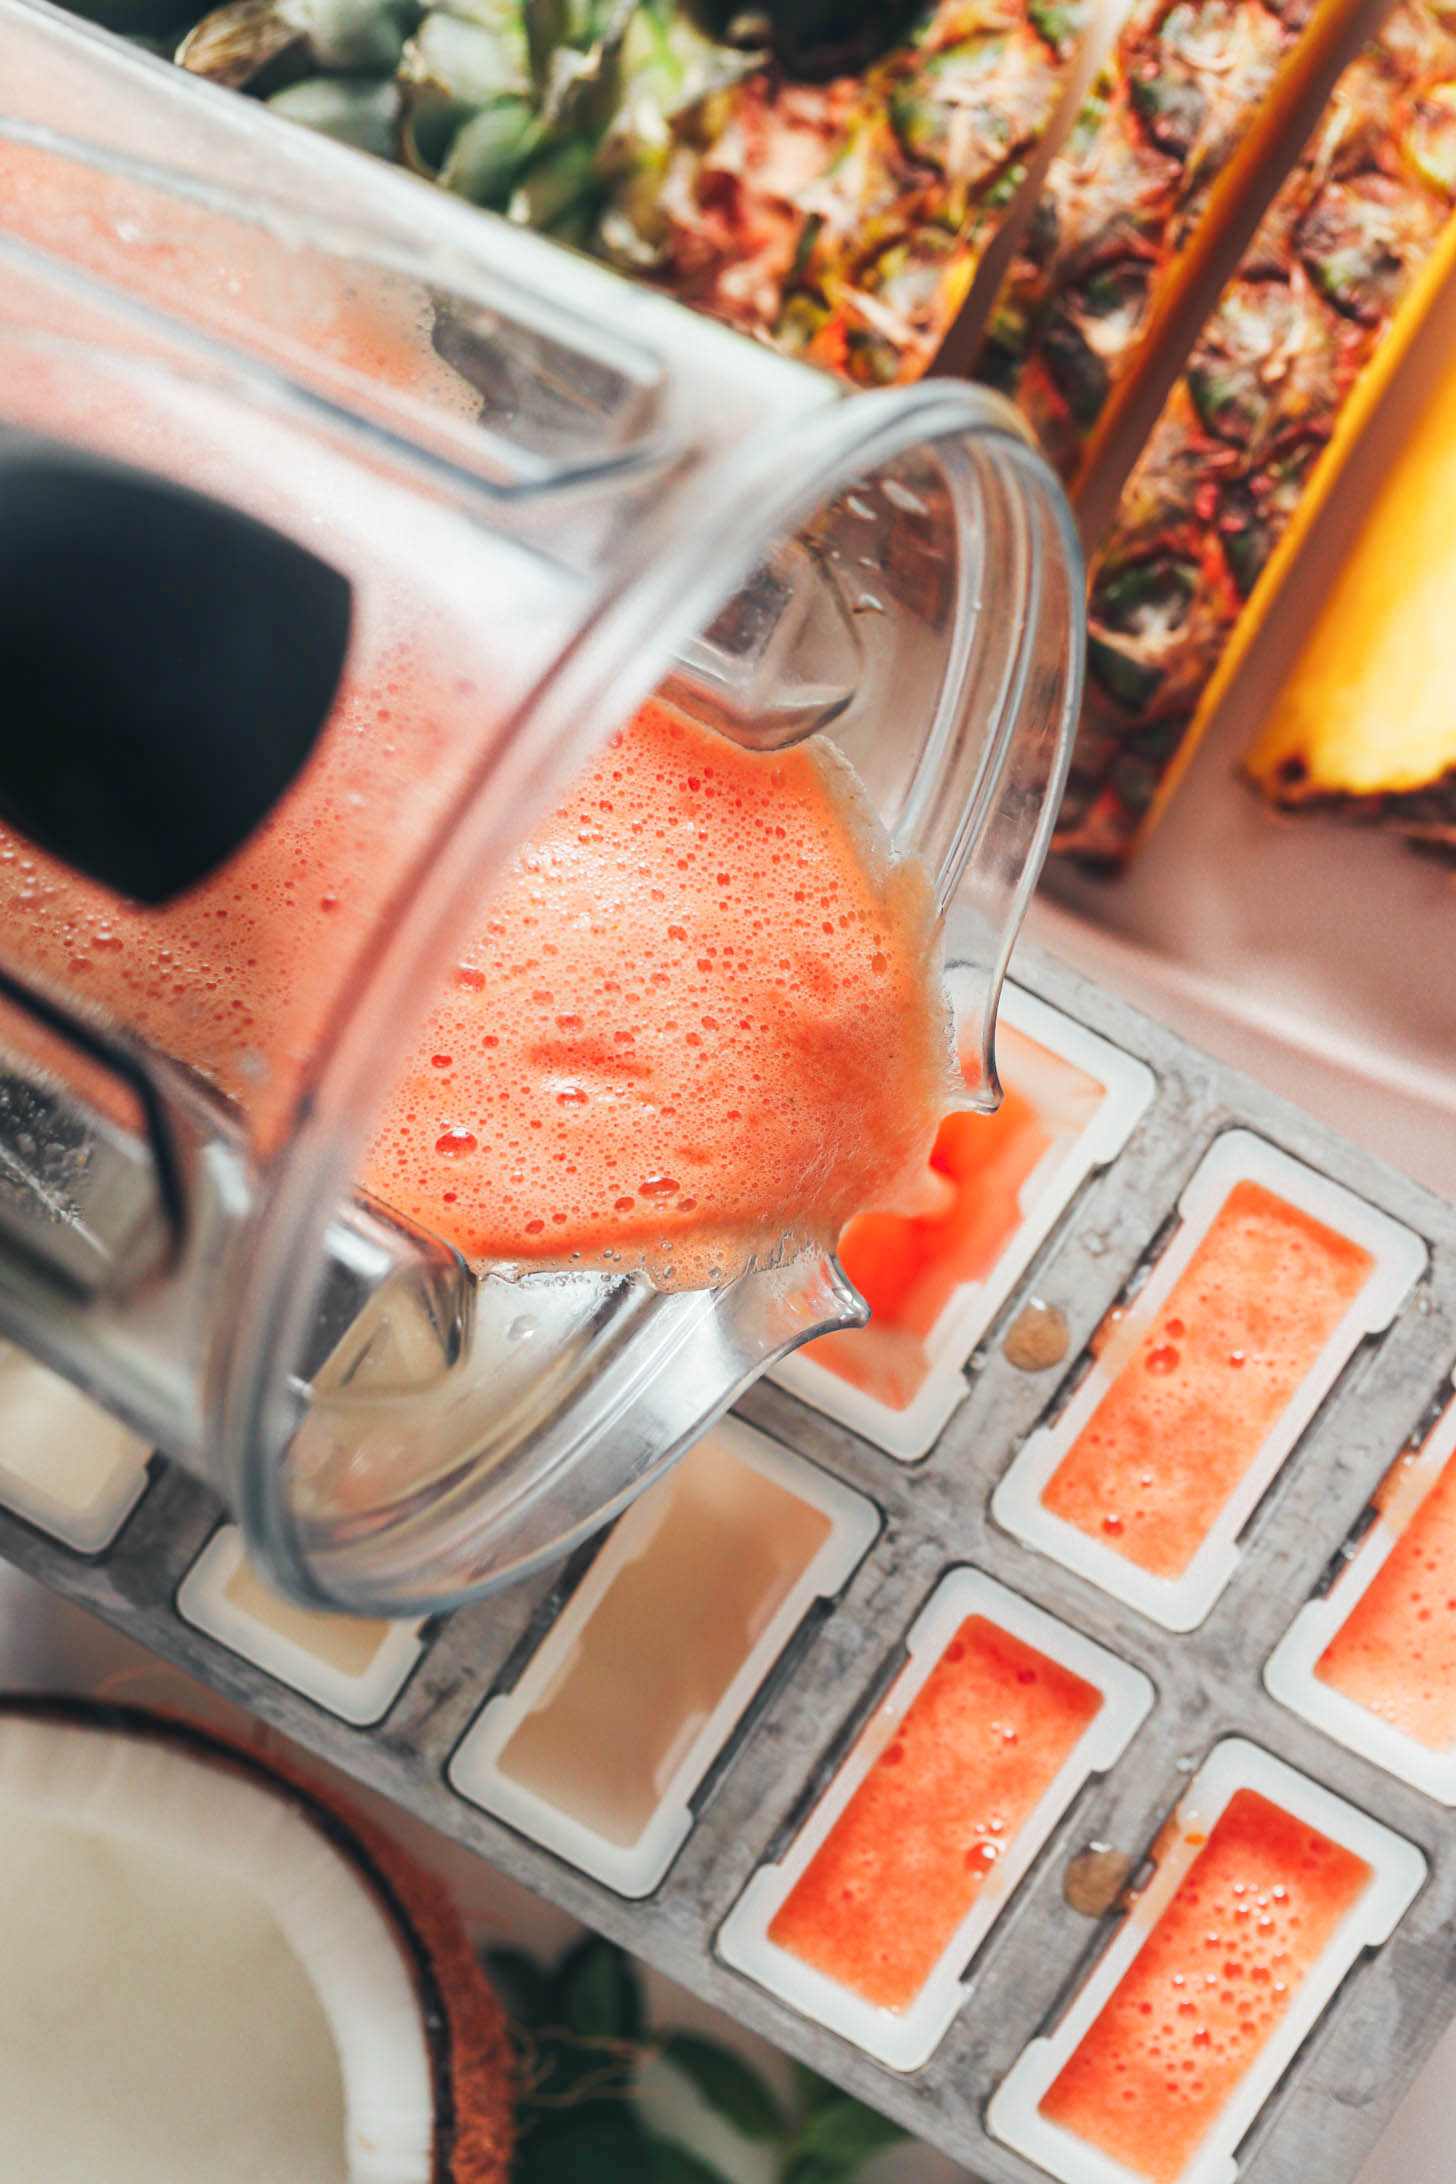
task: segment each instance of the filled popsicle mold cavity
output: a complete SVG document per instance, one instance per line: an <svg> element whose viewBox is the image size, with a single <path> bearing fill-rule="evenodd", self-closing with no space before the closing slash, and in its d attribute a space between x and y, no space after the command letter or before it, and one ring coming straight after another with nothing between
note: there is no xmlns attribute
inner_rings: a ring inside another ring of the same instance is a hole
<svg viewBox="0 0 1456 2184"><path fill-rule="evenodd" d="M1067 2184L1221 2184L1238 2174L1236 2148L1361 1952L1387 1938L1423 1883L1427 1862L1414 1846L1260 1750L1235 1738L1217 1747L1190 1786L1153 1849L1154 1874L1053 2034L1032 2042L992 2101L992 2132Z"/></svg>
<svg viewBox="0 0 1456 2184"><path fill-rule="evenodd" d="M839 1261L871 1309L867 1327L827 1335L784 1361L774 1375L784 1386L905 1461L923 1457L964 1395L966 1360L1088 1175L1118 1154L1153 1095L1153 1077L1143 1064L1010 983L998 1015L997 1057L1004 1099L995 1115L953 1111L941 1125L931 1157L929 1202L921 1214L867 1213L850 1222L839 1241ZM974 1090L981 1066L969 1018L959 1025L963 1079ZM953 1002L966 987L953 965L947 977Z"/></svg>
<svg viewBox="0 0 1456 2184"><path fill-rule="evenodd" d="M1152 1703L1145 1677L978 1572L961 1569L945 1578L908 1634L906 1663L798 1836L779 1861L760 1870L719 1934L719 1953L729 1962L896 2068L916 2069L932 2052L964 1998L964 1969L1085 1778L1115 1761Z"/></svg>
<svg viewBox="0 0 1456 2184"><path fill-rule="evenodd" d="M1386 1327L1426 1261L1421 1240L1346 1190L1244 1131L1219 1138L1181 1197L1177 1234L1127 1305L1110 1315L1093 1344L1093 1364L1055 1424L1034 1434L997 1490L993 1507L1002 1523L1172 1629L1190 1629L1206 1614L1236 1566L1241 1529L1364 1335Z"/></svg>
<svg viewBox="0 0 1456 2184"><path fill-rule="evenodd" d="M494 1812L626 1895L643 1895L655 1887L692 1827L694 1794L814 1600L838 1592L865 1553L879 1525L867 1500L742 1425L718 1425L623 1517L513 1689L491 1700L454 1755L449 1778L459 1794Z"/></svg>
<svg viewBox="0 0 1456 2184"><path fill-rule="evenodd" d="M0 1503L83 1554L99 1553L111 1543L146 1488L150 1445L67 1383L9 1343L0 1343Z"/></svg>
<svg viewBox="0 0 1456 2184"><path fill-rule="evenodd" d="M391 1622L306 1609L278 1595L258 1574L245 1554L242 1534L235 1525L220 1526L184 1578L177 1595L178 1612L184 1620L294 1690L351 1723L363 1725L380 1719L398 1694L425 1645L419 1621Z"/></svg>
<svg viewBox="0 0 1456 2184"><path fill-rule="evenodd" d="M1356 1751L1447 1804L1456 1804L1456 1403L1449 1403L1419 1449L1397 1458L1375 1497L1374 1519L1327 1596L1308 1603L1266 1665L1265 1682L1277 1698Z"/></svg>

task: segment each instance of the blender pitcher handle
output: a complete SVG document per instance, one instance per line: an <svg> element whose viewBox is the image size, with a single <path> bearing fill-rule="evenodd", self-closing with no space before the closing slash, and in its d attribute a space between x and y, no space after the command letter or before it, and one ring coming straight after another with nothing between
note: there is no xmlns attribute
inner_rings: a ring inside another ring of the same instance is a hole
<svg viewBox="0 0 1456 2184"><path fill-rule="evenodd" d="M962 1063L979 1056L979 1084L966 1083L972 1107L991 1112L1001 1101L994 1042L997 1008L1010 953L1044 862L1067 776L1081 699L1085 645L1085 604L1081 554L1067 501L1018 415L999 397L985 390L986 429L938 448L959 534L969 544L958 565L954 633L934 719L896 828L896 848L914 852L927 870L946 929L947 953L967 975L962 1018Z"/></svg>

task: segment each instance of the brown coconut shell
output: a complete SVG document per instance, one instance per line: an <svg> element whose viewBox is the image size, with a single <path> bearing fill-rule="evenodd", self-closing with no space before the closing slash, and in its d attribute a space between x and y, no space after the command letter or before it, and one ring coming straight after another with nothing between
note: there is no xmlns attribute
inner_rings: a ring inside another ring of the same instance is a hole
<svg viewBox="0 0 1456 2184"><path fill-rule="evenodd" d="M433 2184L507 2184L513 2143L513 2058L504 2010L484 1974L446 1887L377 1826L287 1756L261 1755L183 1717L105 1700L28 1694L0 1694L0 1712L158 1742L244 1777L292 1803L347 1860L376 1900L411 1969L426 2033L435 2097Z"/></svg>

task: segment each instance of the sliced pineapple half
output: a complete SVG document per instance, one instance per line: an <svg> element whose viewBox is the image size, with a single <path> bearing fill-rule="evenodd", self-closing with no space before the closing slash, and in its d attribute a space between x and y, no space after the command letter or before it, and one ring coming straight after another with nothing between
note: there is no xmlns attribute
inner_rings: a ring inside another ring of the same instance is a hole
<svg viewBox="0 0 1456 2184"><path fill-rule="evenodd" d="M1276 197L1173 388L1090 563L1088 680L1068 789L1058 820L1055 848L1093 866L1122 866L1165 805L1246 655L1363 428L1456 260L1456 159L1456 30L1432 0L1404 0L1338 81L1333 100Z"/></svg>
<svg viewBox="0 0 1456 2184"><path fill-rule="evenodd" d="M1456 841L1456 439L1456 370L1448 373L1419 419L1349 551L1264 730L1245 762L1247 774L1270 802L1288 811L1317 807L1385 824L1420 837Z"/></svg>

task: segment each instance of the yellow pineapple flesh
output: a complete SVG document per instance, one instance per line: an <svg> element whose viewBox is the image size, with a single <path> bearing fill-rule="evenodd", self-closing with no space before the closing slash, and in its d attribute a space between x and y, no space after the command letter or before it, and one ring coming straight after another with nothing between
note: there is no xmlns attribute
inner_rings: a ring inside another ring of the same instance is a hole
<svg viewBox="0 0 1456 2184"><path fill-rule="evenodd" d="M1421 837L1456 841L1456 414L1455 370L1446 375L1407 441L1345 560L1268 722L1245 764L1251 780L1280 808L1333 810Z"/></svg>

